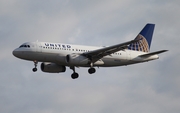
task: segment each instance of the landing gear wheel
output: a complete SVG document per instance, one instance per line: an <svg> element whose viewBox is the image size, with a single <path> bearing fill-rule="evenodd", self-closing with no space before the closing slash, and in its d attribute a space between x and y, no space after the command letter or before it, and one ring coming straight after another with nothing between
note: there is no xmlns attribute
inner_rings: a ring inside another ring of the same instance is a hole
<svg viewBox="0 0 180 113"><path fill-rule="evenodd" d="M88 72L90 73L88 74L92 74L96 72L95 68L89 68Z"/></svg>
<svg viewBox="0 0 180 113"><path fill-rule="evenodd" d="M35 60L36 61L32 61L34 62L34 66L36 66L31 70L34 72L38 71L37 70L37 66L38 62Z"/></svg>
<svg viewBox="0 0 180 113"><path fill-rule="evenodd" d="M33 68L32 71L35 72L37 71L37 68Z"/></svg>
<svg viewBox="0 0 180 113"><path fill-rule="evenodd" d="M75 79L79 77L79 74L78 73L74 73L71 75L72 79Z"/></svg>

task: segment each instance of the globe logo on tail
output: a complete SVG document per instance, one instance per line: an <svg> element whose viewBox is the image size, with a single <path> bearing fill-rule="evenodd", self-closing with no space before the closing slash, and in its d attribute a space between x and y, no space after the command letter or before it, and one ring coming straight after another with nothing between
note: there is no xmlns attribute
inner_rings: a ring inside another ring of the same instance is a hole
<svg viewBox="0 0 180 113"><path fill-rule="evenodd" d="M134 39L137 40L139 39L139 41L134 43L130 44L128 48L129 50L140 51L145 52L149 52L149 46L147 41L145 37L140 34Z"/></svg>

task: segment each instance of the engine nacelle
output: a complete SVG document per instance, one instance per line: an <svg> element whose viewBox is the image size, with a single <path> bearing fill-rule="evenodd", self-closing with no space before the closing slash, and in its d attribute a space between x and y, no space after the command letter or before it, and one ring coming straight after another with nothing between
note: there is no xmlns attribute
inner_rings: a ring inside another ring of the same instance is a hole
<svg viewBox="0 0 180 113"><path fill-rule="evenodd" d="M61 66L54 63L42 63L41 66L41 70L44 72L54 73L65 72L66 71L66 67L65 66Z"/></svg>
<svg viewBox="0 0 180 113"><path fill-rule="evenodd" d="M87 57L77 54L73 53L75 54L70 54L66 56L66 61L68 64L78 66L85 65L89 64L90 61L89 60Z"/></svg>

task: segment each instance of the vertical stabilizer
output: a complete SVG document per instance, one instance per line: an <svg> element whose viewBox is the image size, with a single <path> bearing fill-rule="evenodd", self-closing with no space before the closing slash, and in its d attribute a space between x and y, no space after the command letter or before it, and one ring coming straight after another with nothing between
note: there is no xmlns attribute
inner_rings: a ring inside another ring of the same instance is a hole
<svg viewBox="0 0 180 113"><path fill-rule="evenodd" d="M140 51L145 52L149 52L150 50L151 43L154 30L155 24L146 24L146 25L137 36L135 39L142 39L138 41L138 42L130 44L128 48L129 50Z"/></svg>

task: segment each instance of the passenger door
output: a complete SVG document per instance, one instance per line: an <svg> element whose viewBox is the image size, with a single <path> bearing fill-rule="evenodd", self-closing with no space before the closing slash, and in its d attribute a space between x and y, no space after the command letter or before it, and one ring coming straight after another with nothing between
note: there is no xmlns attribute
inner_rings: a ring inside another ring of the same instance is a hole
<svg viewBox="0 0 180 113"><path fill-rule="evenodd" d="M42 52L42 46L40 42L36 42L35 47L36 45L36 51L38 52Z"/></svg>

